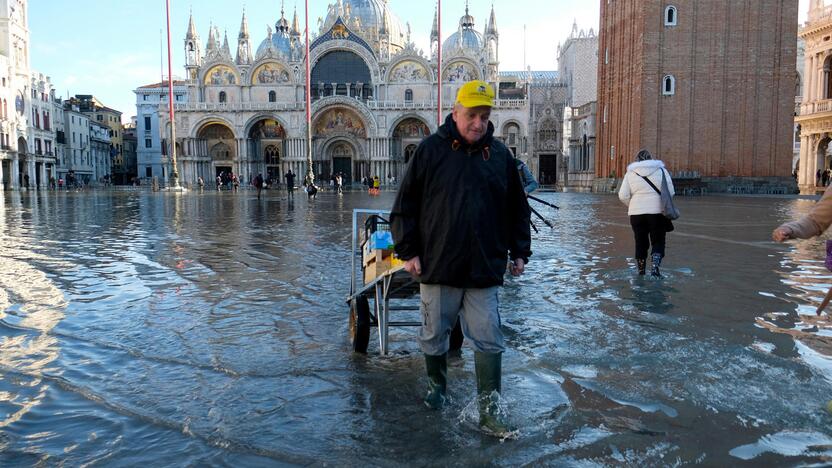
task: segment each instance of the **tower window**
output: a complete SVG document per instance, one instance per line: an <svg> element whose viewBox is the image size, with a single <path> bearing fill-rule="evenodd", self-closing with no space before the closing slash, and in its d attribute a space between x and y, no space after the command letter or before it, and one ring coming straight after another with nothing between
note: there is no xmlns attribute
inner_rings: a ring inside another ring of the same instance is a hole
<svg viewBox="0 0 832 468"><path fill-rule="evenodd" d="M662 95L675 95L675 78L671 75L667 75L663 78L662 91Z"/></svg>
<svg viewBox="0 0 832 468"><path fill-rule="evenodd" d="M664 22L665 26L673 26L677 25L677 10L675 6L669 6L665 8Z"/></svg>
<svg viewBox="0 0 832 468"><path fill-rule="evenodd" d="M405 102L412 102L413 100L413 91L410 89L406 89L405 92Z"/></svg>
<svg viewBox="0 0 832 468"><path fill-rule="evenodd" d="M227 96L225 91L221 91L219 94L219 101L220 103L224 103L227 102Z"/></svg>
<svg viewBox="0 0 832 468"><path fill-rule="evenodd" d="M276 102L276 92L274 91L269 91L268 98L269 102Z"/></svg>

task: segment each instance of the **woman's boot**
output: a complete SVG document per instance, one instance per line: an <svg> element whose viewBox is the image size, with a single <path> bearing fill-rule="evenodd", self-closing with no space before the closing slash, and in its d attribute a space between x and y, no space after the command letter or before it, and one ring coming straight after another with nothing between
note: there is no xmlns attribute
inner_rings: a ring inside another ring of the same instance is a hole
<svg viewBox="0 0 832 468"><path fill-rule="evenodd" d="M437 410L442 408L446 400L447 353L436 356L425 354L425 360L428 379L428 392L424 400L425 404L428 408Z"/></svg>
<svg viewBox="0 0 832 468"><path fill-rule="evenodd" d="M484 432L499 437L505 437L515 430L504 421L499 405L501 385L501 353L485 353L475 352L475 365L477 385L477 397L480 420L479 425Z"/></svg>
<svg viewBox="0 0 832 468"><path fill-rule="evenodd" d="M645 275L646 271L646 258L640 258L642 259L636 258L637 263L638 273L640 275Z"/></svg>
<svg viewBox="0 0 832 468"><path fill-rule="evenodd" d="M663 255L659 253L652 253L652 261L651 276L659 278L661 277L660 271L659 269L662 261Z"/></svg>

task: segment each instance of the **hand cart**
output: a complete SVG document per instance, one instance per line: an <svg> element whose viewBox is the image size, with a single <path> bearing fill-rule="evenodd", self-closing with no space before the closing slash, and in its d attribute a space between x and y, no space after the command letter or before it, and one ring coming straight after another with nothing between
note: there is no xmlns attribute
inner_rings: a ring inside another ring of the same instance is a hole
<svg viewBox="0 0 832 468"><path fill-rule="evenodd" d="M404 300L412 298L419 292L419 284L404 268L404 262L395 258L390 245L379 243L379 239L389 239L389 231L389 210L354 209L352 219L352 243L350 292L347 301L350 307L349 324L349 333L354 352L367 353L371 327L377 328L379 337L379 351L381 355L387 355L389 350L389 326L409 326L416 327L422 324L418 321L391 321L390 316L392 311L419 311L418 305L407 305ZM458 322L451 337L451 349L460 349L463 340L461 329ZM401 304L391 305L391 300L395 300ZM374 303L371 310L370 299Z"/></svg>

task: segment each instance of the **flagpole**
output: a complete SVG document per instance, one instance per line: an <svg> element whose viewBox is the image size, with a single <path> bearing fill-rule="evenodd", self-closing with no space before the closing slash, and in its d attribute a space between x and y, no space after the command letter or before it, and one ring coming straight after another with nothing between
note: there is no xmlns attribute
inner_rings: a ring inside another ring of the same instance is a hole
<svg viewBox="0 0 832 468"><path fill-rule="evenodd" d="M305 89L306 111L307 141L307 170L306 179L308 184L314 183L314 175L312 157L312 141L311 118L311 85L310 62L309 22L308 19L308 0L305 0L305 52L306 56L305 65L305 74L306 78Z"/></svg>
<svg viewBox="0 0 832 468"><path fill-rule="evenodd" d="M176 136L175 131L174 108L173 81L172 70L171 47L170 18L170 0L166 0L166 12L168 51L168 84L169 96L168 100L169 108L169 116L171 129L170 138L172 168L173 190L180 190L179 177L177 165L175 140Z"/></svg>
<svg viewBox="0 0 832 468"><path fill-rule="evenodd" d="M437 129L443 124L442 116L442 50L441 29L441 0L437 0Z"/></svg>

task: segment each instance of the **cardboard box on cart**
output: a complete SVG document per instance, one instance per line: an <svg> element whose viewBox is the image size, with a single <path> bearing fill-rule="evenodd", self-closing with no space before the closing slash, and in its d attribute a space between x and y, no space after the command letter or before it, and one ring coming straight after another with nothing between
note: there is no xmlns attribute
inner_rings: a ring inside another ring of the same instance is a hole
<svg viewBox="0 0 832 468"><path fill-rule="evenodd" d="M370 234L369 238L364 244L362 255L362 261L364 269L364 283L367 284L391 269L404 263L394 255L392 237L389 231L377 231Z"/></svg>

